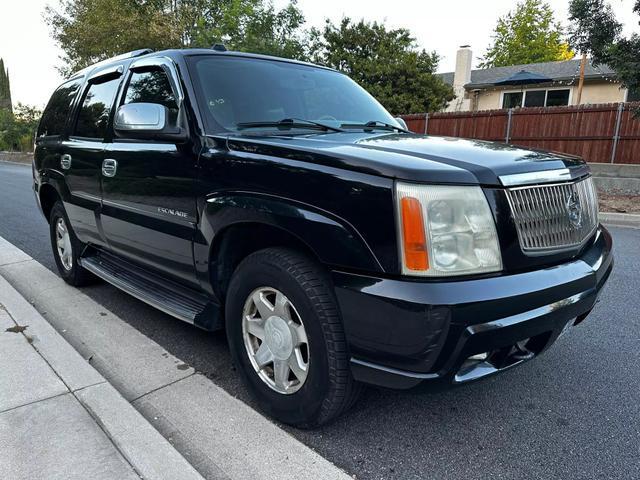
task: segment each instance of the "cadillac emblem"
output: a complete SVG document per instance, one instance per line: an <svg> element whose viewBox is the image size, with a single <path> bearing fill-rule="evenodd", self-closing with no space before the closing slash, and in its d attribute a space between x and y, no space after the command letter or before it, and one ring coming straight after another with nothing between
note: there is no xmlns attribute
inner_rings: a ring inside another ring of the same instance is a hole
<svg viewBox="0 0 640 480"><path fill-rule="evenodd" d="M582 209L579 196L576 191L572 191L567 197L565 205L566 210L568 215L569 221L575 229L579 229L582 225Z"/></svg>

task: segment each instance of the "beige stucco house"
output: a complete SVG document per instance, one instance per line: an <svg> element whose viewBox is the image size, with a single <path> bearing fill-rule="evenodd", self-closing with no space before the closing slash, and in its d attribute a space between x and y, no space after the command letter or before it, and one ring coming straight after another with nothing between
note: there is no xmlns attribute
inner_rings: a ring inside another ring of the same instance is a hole
<svg viewBox="0 0 640 480"><path fill-rule="evenodd" d="M456 98L448 104L446 111L472 111L507 108L576 105L580 70L580 60L561 61L472 70L472 50L467 46L461 46L457 53L455 72L451 72L439 74L444 81L453 86ZM640 100L640 92L630 92L621 86L616 79L615 72L605 65L594 66L588 59L585 68L585 78L580 104L608 103ZM495 83L508 78L522 70L547 77L551 82L519 86L497 86Z"/></svg>

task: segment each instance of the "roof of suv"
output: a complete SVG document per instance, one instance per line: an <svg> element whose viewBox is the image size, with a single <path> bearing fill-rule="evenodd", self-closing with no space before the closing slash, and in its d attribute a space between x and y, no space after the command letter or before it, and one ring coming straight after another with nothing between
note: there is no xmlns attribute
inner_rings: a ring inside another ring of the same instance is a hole
<svg viewBox="0 0 640 480"><path fill-rule="evenodd" d="M222 51L213 49L199 48L187 48L183 49L171 49L159 51L154 51L150 49L143 49L137 50L103 60L78 71L71 75L69 79L88 74L98 67L104 67L114 63L129 59L148 58L164 56L169 57L200 55L213 55L242 57L276 61L311 66L333 71L337 70L324 66L312 63L280 57L251 53L235 51Z"/></svg>

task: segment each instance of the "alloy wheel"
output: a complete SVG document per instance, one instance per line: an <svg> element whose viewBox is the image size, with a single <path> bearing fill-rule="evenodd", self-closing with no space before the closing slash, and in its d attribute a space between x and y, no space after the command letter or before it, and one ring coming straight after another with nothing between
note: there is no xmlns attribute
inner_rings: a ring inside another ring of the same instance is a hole
<svg viewBox="0 0 640 480"><path fill-rule="evenodd" d="M58 255L62 265L65 270L70 271L73 266L73 257L70 233L63 217L59 217L56 223L56 227L55 231L56 235L56 243Z"/></svg>
<svg viewBox="0 0 640 480"><path fill-rule="evenodd" d="M303 386L308 376L310 351L306 332L302 319L292 302L279 290L269 287L260 287L252 292L246 300L243 311L242 328L244 344L252 366L262 381L272 389L281 394L293 394Z"/></svg>

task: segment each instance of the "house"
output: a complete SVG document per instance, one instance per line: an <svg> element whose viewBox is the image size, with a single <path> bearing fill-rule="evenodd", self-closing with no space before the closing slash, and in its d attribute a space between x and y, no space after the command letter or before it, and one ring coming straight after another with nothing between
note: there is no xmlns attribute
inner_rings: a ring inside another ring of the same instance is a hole
<svg viewBox="0 0 640 480"><path fill-rule="evenodd" d="M447 84L452 85L456 98L450 102L445 111L471 111L508 108L552 106L577 105L581 59L520 65L472 70L472 51L468 45L463 45L457 52L455 72L438 74ZM606 65L594 65L588 59L585 68L584 84L580 104L608 103L640 100L640 92L630 92L617 82L615 72ZM549 82L524 85L499 86L495 84L523 71L549 78Z"/></svg>

